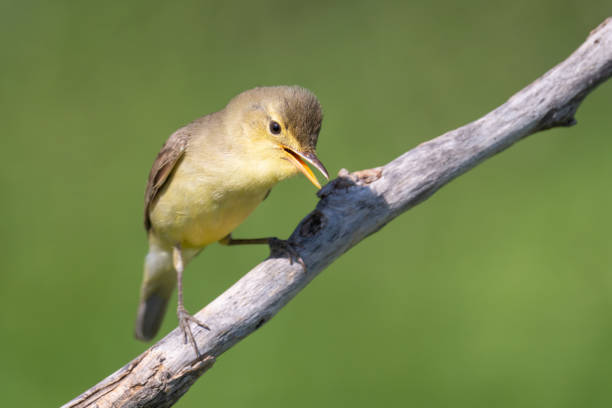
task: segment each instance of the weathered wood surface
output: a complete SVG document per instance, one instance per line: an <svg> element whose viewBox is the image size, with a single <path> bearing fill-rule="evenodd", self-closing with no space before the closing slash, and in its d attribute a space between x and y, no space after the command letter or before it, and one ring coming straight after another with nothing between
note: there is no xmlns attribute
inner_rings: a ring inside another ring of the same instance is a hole
<svg viewBox="0 0 612 408"><path fill-rule="evenodd" d="M197 314L197 318L210 324L211 332L194 326L194 334L204 359L195 362L192 346L183 344L182 334L177 328L137 358L63 407L168 407L177 401L201 375L213 365L215 358L269 320L322 270L355 244L381 228L395 217L426 199L451 180L528 135L553 127L575 125L574 114L584 97L612 74L612 19L607 18L571 56L512 97L507 102L480 119L422 144L382 167L351 173L343 171L319 192L320 200L315 210L303 219L291 236L307 267L305 272L299 264L282 257L271 257L257 266Z"/></svg>

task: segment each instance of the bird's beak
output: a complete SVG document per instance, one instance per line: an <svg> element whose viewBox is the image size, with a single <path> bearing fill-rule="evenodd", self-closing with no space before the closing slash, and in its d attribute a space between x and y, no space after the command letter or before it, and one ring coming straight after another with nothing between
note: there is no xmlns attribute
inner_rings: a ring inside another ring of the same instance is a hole
<svg viewBox="0 0 612 408"><path fill-rule="evenodd" d="M287 153L287 157L298 169L301 172L319 189L322 188L314 174L305 162L305 161L309 163L319 170L324 175L326 179L330 179L328 173L325 167L314 153L309 152L303 153L282 145L282 149Z"/></svg>

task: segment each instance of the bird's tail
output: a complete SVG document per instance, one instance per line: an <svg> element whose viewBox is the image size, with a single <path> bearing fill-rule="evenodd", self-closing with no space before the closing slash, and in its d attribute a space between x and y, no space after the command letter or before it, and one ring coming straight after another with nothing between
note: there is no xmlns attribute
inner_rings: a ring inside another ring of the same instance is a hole
<svg viewBox="0 0 612 408"><path fill-rule="evenodd" d="M135 327L135 337L140 340L146 341L150 340L155 336L159 329L165 313L169 299L176 285L176 273L173 267L171 251L161 248L156 245L150 245L149 251L145 258L143 279L141 287L140 300Z"/></svg>

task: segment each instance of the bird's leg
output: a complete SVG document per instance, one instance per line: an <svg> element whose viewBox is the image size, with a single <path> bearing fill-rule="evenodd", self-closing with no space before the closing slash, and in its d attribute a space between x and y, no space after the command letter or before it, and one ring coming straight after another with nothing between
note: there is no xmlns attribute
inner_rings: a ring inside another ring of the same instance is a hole
<svg viewBox="0 0 612 408"><path fill-rule="evenodd" d="M192 322L208 330L211 330L208 326L187 312L184 307L183 300L183 287L182 282L184 266L180 245L173 247L173 265L177 273L178 291L178 300L177 315L179 323L179 326L183 332L184 338L184 343L186 344L188 340L192 345L195 351L197 358L201 357L189 323Z"/></svg>
<svg viewBox="0 0 612 408"><path fill-rule="evenodd" d="M272 253L281 253L288 256L292 265L294 261L299 263L306 272L306 266L301 256L292 244L288 241L279 239L274 237L247 239L233 239L230 233L228 235L218 242L227 246L237 245L268 244Z"/></svg>

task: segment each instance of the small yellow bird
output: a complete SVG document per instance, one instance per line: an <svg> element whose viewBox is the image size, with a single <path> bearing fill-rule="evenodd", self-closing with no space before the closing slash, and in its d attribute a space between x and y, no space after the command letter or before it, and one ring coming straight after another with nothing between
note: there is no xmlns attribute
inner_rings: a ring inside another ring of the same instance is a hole
<svg viewBox="0 0 612 408"><path fill-rule="evenodd" d="M208 329L206 325L187 313L183 305L182 277L184 265L209 244L219 242L226 245L267 243L271 245L285 242L272 238L250 239L233 239L230 234L266 197L277 182L301 172L317 187L321 187L306 162L314 166L328 179L328 172L314 153L322 121L322 112L318 100L310 91L297 86L258 87L244 92L233 98L223 110L202 117L173 133L162 148L151 169L145 195L144 223L148 234L149 251L145 258L143 279L134 336L142 340L151 340L159 329L170 297L178 281L178 301L177 314L185 341L189 340L199 354L189 323L193 322ZM281 246L294 257L295 251L286 242Z"/></svg>

